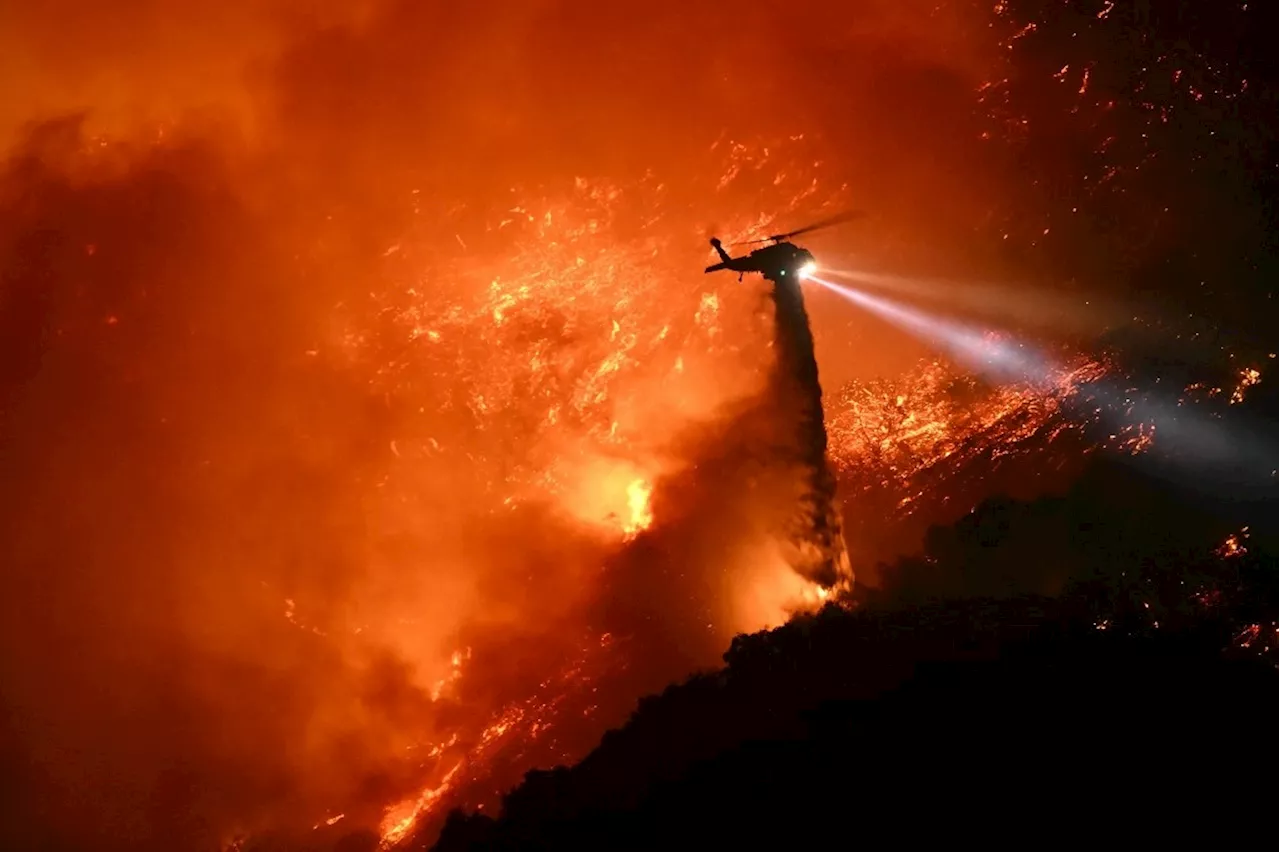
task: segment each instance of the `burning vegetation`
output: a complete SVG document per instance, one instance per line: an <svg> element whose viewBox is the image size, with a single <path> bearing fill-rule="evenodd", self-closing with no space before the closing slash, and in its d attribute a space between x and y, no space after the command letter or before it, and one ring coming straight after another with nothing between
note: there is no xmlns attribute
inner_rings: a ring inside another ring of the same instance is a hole
<svg viewBox="0 0 1280 852"><path fill-rule="evenodd" d="M953 521L1030 470L1040 491L1067 488L1083 450L1147 453L1165 434L1147 410L1103 417L1126 401L1097 388L1128 375L1107 357L1068 355L1049 379L987 383L850 309L775 305L765 284L702 274L710 233L733 242L864 203L877 215L840 237L814 235L820 261L928 265L975 277L1064 265L1063 279L1112 267L1135 270L1176 236L1198 193L1165 200L1174 211L1121 251L1095 238L1149 219L1109 192L1162 163L1136 141L1166 105L1099 56L1051 75L1022 46L1050 31L1047 3L1025 33L1026 4L806 3L782 12L765 2L734 3L734 40L710 43L683 2L622 6L379 3L303 9L284 1L227 6L214 20L181 4L74 5L74 14L24 8L0 37L0 71L20 82L0 109L0 498L9 590L0 604L3 769L18 794L0 810L7 845L103 850L294 849L358 834L386 847L431 840L451 807L491 811L528 770L577 761L646 694L718 662L733 639L850 596L853 577L877 583L876 563L918 549L927 524ZM1228 67L1188 89L1209 67L1183 56L1177 106L1253 103ZM1211 397L1247 410L1270 369L1242 348L1235 376ZM1067 82L1083 111L1032 115L1038 92ZM806 44L778 44L777 32L798 14L823 21ZM1065 122L1088 168L1035 140L1060 137ZM1219 551L1234 564L1258 546L1240 530ZM1259 614L1249 645L1275 637ZM1085 295L1064 284L1056 294L1077 307Z"/></svg>

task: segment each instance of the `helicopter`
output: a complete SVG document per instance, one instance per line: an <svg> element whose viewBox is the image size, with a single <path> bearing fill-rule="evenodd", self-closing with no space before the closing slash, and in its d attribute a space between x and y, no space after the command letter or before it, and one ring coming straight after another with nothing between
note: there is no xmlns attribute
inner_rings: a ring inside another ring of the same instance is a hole
<svg viewBox="0 0 1280 852"><path fill-rule="evenodd" d="M815 258L808 250L787 242L790 238L845 222L863 215L857 212L840 214L790 232L735 244L746 245L761 243L772 243L743 256L735 258L730 256L719 239L712 236L710 243L719 255L721 261L706 268L705 273L726 270L738 272L740 280L747 273L759 273L767 280L780 284L789 279L803 281L817 270Z"/></svg>

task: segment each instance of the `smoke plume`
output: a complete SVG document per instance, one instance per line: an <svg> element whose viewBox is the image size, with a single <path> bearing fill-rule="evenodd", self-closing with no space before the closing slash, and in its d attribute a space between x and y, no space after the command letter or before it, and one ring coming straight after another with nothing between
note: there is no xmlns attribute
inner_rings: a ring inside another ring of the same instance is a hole
<svg viewBox="0 0 1280 852"><path fill-rule="evenodd" d="M922 348L857 310L815 297L812 336L803 308L723 276L702 276L709 232L731 240L783 230L850 205L873 208L876 219L804 241L825 264L849 265L869 254L896 269L904 258L963 277L988 277L1031 240L1056 239L1074 205L986 137L997 124L975 107L975 91L1007 77L1008 49L991 35L989 4L745 0L692 11L689 2L610 3L230 2L199 8L172 0L8 4L0 30L0 540L7 586L0 598L0 778L14 794L0 804L0 847L187 852L248 835L337 840L336 833L428 822L446 805L490 801L529 768L578 759L648 691L718 659L735 634L782 622L791 605L842 573L813 347L829 388L912 364ZM1082 236L1058 257L1094 256ZM974 237L1021 221L1007 241Z"/></svg>

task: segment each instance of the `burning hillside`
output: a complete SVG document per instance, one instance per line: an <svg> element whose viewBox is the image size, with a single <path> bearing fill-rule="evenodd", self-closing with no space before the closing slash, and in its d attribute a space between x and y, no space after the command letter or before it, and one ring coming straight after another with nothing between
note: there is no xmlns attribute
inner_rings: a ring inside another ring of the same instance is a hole
<svg viewBox="0 0 1280 852"><path fill-rule="evenodd" d="M1079 467L1081 457L1099 446L1091 428L1100 411L1089 403L1090 385L1114 369L1104 361L1080 357L1045 382L989 384L941 359L928 360L899 379L849 383L832 396L828 426L832 453L845 499L850 539L858 554L860 570L915 550L927 525L954 521L986 495L1001 492L1030 496L1065 484ZM1112 442L1131 452L1141 452L1150 438L1150 424L1133 423Z"/></svg>
<svg viewBox="0 0 1280 852"><path fill-rule="evenodd" d="M243 654L240 642L288 649L270 668L312 671L337 691L332 704L297 697L298 751L280 757L347 776L335 784L321 770L278 803L261 790L238 802L182 804L179 815L226 807L225 840L252 838L282 821L299 827L379 825L390 843L443 802L482 805L531 766L574 759L641 692L715 659L732 635L783 621L789 612L821 602L820 590L790 568L782 529L794 511L784 496L801 470L778 441L793 415L761 396L773 367L770 306L764 289L710 281L701 289L670 286L701 261L698 220L662 212L670 199L655 181L614 185L576 179L552 193L517 195L490 206L461 203L370 251L381 286L362 300L324 267L345 262L350 245L307 240L314 262L288 262L273 241L254 237L261 215L221 189L187 181L191 169L233 169L185 138L137 149L82 136L74 122L44 129L10 168L13 187L42 200L11 213L14 233L35 235L11 248L12 288L36 301L9 303L13 322L40 322L15 339L33 353L7 412L16 446L27 448L28 470L13 481L59 480L37 423L75 411L90 424L58 447L133 446L125 456L73 454L77 472L133 494L111 513L86 518L85 542L108 538L110 525L160 525L178 505L190 513L167 558L205 566L193 576L166 573L138 550L149 538L138 534L81 559L127 562L180 603L179 618L215 656ZM712 181L727 198L771 187L781 212L822 202L801 139L769 152L728 141L710 145L705 158L723 169ZM121 636L126 658L169 628L160 610ZM32 531L47 528L59 504L35 501L18 513ZM204 262L192 293L173 287L169 266ZM232 639L206 630L253 611L253 631ZM105 359L111 371L88 395L86 368ZM72 555L38 557L60 549L37 536L31 556L77 563ZM168 469L179 479L180 504L167 507ZM607 699L591 695L604 670L613 674ZM218 211L205 232L186 233L206 210ZM55 222L57 241L41 242L41 222ZM313 311L312 292L334 300L331 309ZM228 560L242 568L229 577L212 567ZM614 636L639 659L615 657ZM200 517L229 526L200 531ZM77 629L97 630L96 617L78 621ZM243 771L289 772L251 763Z"/></svg>
<svg viewBox="0 0 1280 852"><path fill-rule="evenodd" d="M991 385L940 359L924 362L898 382L853 382L828 398L832 458L841 481L847 517L853 520L863 561L917 551L925 526L952 521L991 493L1015 493L1032 497L1067 486L1094 453L1123 457L1145 453L1156 445L1156 426L1142 400L1151 395L1131 386L1121 420L1111 416L1106 383L1133 384L1113 360L1063 355L1063 367L1040 381ZM614 649L609 634L584 657L575 657L561 676L541 683L539 697L509 705L479 737L478 745L451 766L440 786L431 787L391 812L385 837L399 838L407 825L402 814L440 816L452 806L492 811L504 786L501 778L517 779L526 767L574 761L573 752L558 750L561 739L599 711L600 703L627 681L626 664L631 655L645 656L643 648ZM1222 390L1200 382L1187 393L1238 405L1258 370L1238 370L1236 389ZM1241 542L1246 532L1229 535L1218 554L1233 557L1246 550ZM798 610L823 602L830 594L819 588L799 599ZM591 723L598 732L628 707L618 705ZM1172 596L1185 606L1186 593Z"/></svg>
<svg viewBox="0 0 1280 852"><path fill-rule="evenodd" d="M983 454L994 460L1025 450L1034 436L1049 445L1069 430L1085 427L1069 408L1069 400L1109 371L1105 362L1081 358L1077 364L1054 377L1052 382L991 386L941 360L929 360L900 379L850 383L836 394L829 423L834 457L841 470L853 480L869 480L858 490L909 490L914 478L941 465L959 466ZM905 495L899 503L905 510L920 494Z"/></svg>
<svg viewBox="0 0 1280 852"><path fill-rule="evenodd" d="M875 214L846 232L811 235L819 259L929 263L969 277L997 277L1044 236L1038 216L1065 195L1024 175L1028 164L1069 184L1087 173L1039 150L1015 117L1037 87L1061 85L1009 49L1006 9L916 2L738 2L724 9L733 38L714 38L685 4L466 3L220 4L215 12L166 3L82 3L23 6L0 34L0 67L13 97L0 99L0 525L8 564L0 624L6 712L0 723L0 767L16 794L0 814L5 846L134 851L303 846L370 831L387 844L429 837L448 806L488 807L529 768L578 759L645 694L716 661L736 634L778 624L832 594L794 568L795 494L814 499L810 520L830 512L831 482L813 475L821 455L812 376L803 408L777 404L778 326L766 285L701 274L712 234L731 244L857 206ZM910 380L874 380L910 368L923 348L854 309L809 305L848 531L956 495L946 473L958 464L991 465L1073 434L1067 410L1098 363L1082 360L1045 385L984 387L935 363ZM1084 237L1066 245L1101 269L1115 258ZM986 95L1012 62L1020 70L995 112ZM803 40L779 40L800 18L818 21ZM1092 65L1094 95L1109 78Z"/></svg>
<svg viewBox="0 0 1280 852"><path fill-rule="evenodd" d="M672 264L700 256L676 240L699 229L664 211L665 189L652 181L620 186L577 178L557 196L517 195L511 205L476 211L459 202L453 221L412 228L379 253L392 287L375 294L362 314L340 306L346 328L303 354L362 374L387 413L386 463L366 501L366 529L380 570L349 592L339 619L320 624L291 596L289 617L346 646L395 648L414 669L405 673L431 688L427 732L406 744L407 774L430 779L378 819L383 842L391 845L456 805L483 807L531 767L575 759L638 693L712 660L735 633L779 623L790 612L818 605L828 592L792 571L783 524L793 511L778 489L801 471L785 436L792 413L769 404L771 312L763 290L710 280L702 290L663 293L682 273ZM707 161L729 164L715 186L721 193L766 182L784 192L788 212L820 194L809 170L785 171L798 139L772 154L735 143L711 145ZM487 536L489 547L462 557L469 570L421 556L453 551L459 537ZM443 671L437 661L442 640L463 648ZM700 552L725 546L710 575ZM639 660L617 653L620 642ZM650 589L655 569L665 581ZM597 694L606 675L609 695Z"/></svg>

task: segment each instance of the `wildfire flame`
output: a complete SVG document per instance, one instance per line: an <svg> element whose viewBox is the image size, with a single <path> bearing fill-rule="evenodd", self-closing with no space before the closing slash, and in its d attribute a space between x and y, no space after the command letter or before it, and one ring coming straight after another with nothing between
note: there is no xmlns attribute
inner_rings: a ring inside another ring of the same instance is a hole
<svg viewBox="0 0 1280 852"><path fill-rule="evenodd" d="M11 555L15 593L0 619L34 656L19 659L21 709L54 732L37 755L78 803L92 803L83 831L127 824L154 841L145 820L121 820L184 766L222 796L164 813L169 848L285 827L308 832L378 827L387 846L423 837L448 808L491 802L529 769L577 759L646 692L716 661L731 638L842 597L843 584L820 586L791 570L772 525L786 494L759 443L736 433L778 413L758 404L778 355L766 286L702 273L712 233L731 243L786 231L872 197L885 219L813 249L901 258L929 248L950 269L982 220L983 241L1007 221L1009 244L1055 238L1081 198L1112 191L1155 158L1168 109L1137 94L1116 108L1115 77L1093 57L1054 58L1044 82L1073 108L1095 154L1084 173L996 187L952 167L957 155L983 163L981 129L1018 144L1044 117L1027 114L1029 82L1005 61L1054 31L1051 12L1004 0L994 10L900 3L869 10L832 4L820 51L777 42L777 10L762 2L718 48L662 9L524 10L460 3L442 18L406 2L294 15L226 7L238 38L168 10L53 12L33 3L0 39L30 80L0 107L0 130L14 141L0 193L7 502L23 538ZM829 452L848 503L888 494L898 515L919 511L935 473L978 457L1002 460L1079 431L1092 403L1081 389L1111 366L1081 357L1042 383L988 387L938 361L900 380L868 381L915 358L897 338L846 334L847 315L813 318L823 362ZM1151 63L1145 78L1172 79L1183 111L1235 108L1248 82L1180 55ZM1144 423L1115 428L1110 445L1142 453L1157 437ZM1090 31L1129 23L1106 2L1087 15ZM1128 108L1149 123L1119 142L1111 117ZM1052 188L1053 210L1027 210L1023 183ZM111 28L138 25L138 56L118 52ZM785 57L771 64L735 61L744 41ZM644 48L622 65L597 52L617 39ZM1241 403L1260 375L1248 367L1223 394ZM76 716L84 693L126 698ZM808 84L834 79L864 81L846 92ZM49 666L42 649L84 649ZM980 86L981 117L963 94Z"/></svg>
<svg viewBox="0 0 1280 852"><path fill-rule="evenodd" d="M957 464L985 453L996 459L1018 451L1034 435L1044 438L1035 449L1083 428L1086 423L1064 411L1064 404L1079 393L1082 387L1107 375L1112 368L1103 360L1081 357L1042 382L986 386L941 359L925 362L914 372L896 381L853 382L834 394L828 421L832 457L846 479L860 482L861 489L882 488L908 489L917 475L945 464ZM1114 437L1118 445L1135 454L1151 446L1152 430L1136 423L1131 432ZM919 494L910 492L901 498L900 508L908 508Z"/></svg>
<svg viewBox="0 0 1280 852"><path fill-rule="evenodd" d="M688 253L668 237L671 228L642 230L638 238L619 237L617 221L640 210L655 221L672 216L662 210L662 187L652 184L622 185L579 178L565 198L533 196L486 216L483 230L511 247L490 260L469 256L457 283L418 287L414 268L428 235L396 240L385 255L407 286L376 294L378 314L391 319L383 334L370 336L360 316L340 338L347 360L373 366L377 390L440 419L466 422L474 435L466 451L484 499L505 513L544 506L605 537L592 558L603 558L661 523L653 506L664 481L687 471L688 463L670 443L759 391L770 356L768 306L745 295L736 281L708 280L700 293L663 292L673 264ZM612 644L594 646L530 696L495 709L488 725L457 739L417 747L437 763L429 783L388 810L381 827L384 845L396 845L447 801L474 807L493 794L465 792L485 780L497 755L518 754L564 718L571 695L580 695L613 659ZM789 572L766 539L743 566L738 601L713 629L720 635L777 624L790 612L818 607L840 591L815 585ZM821 192L809 169L773 170L773 162L790 158L785 144L770 151L738 142L728 147L729 165L718 185L723 192L766 175L771 186L799 187L777 214L784 215ZM381 490L402 505L420 490L419 471L457 451L424 419L422 431L397 433L392 449L396 462ZM446 674L433 682L432 697L439 701L465 688L466 676L456 653ZM423 395L418 376L443 369L459 377L446 397ZM769 223L764 214L726 234ZM462 245L477 245L484 239L465 233ZM592 715L590 703L574 713Z"/></svg>
<svg viewBox="0 0 1280 852"><path fill-rule="evenodd" d="M653 522L653 514L650 505L650 500L652 493L652 486L643 479L638 479L631 482L627 488L627 500L629 516L623 532L629 537L633 537L649 527Z"/></svg>
<svg viewBox="0 0 1280 852"><path fill-rule="evenodd" d="M383 849L396 846L431 816L438 815L441 808L460 787L471 785L473 797L451 802L475 808L491 803L493 790L484 793L477 790L491 784L492 763L498 755L527 749L566 721L570 703L577 698L577 716L591 716L597 707L590 700L593 683L614 665L614 638L606 632L587 644L553 676L540 681L533 695L510 703L500 709L476 735L469 746L454 757L458 740L456 734L446 742L427 745L421 749L427 758L449 766L438 778L418 792L391 805L385 811L378 829ZM557 759L572 757L568 752L552 751Z"/></svg>
<svg viewBox="0 0 1280 852"><path fill-rule="evenodd" d="M402 802L389 808L379 828L383 847L393 846L406 837L420 818L431 811L436 802L449 790L454 777L463 764L457 763L449 770L439 784L425 790L415 798Z"/></svg>
<svg viewBox="0 0 1280 852"><path fill-rule="evenodd" d="M1111 374L1112 368L1105 360L1080 357L1040 384L981 386L974 378L940 360L928 361L901 382L853 382L829 397L828 431L831 437L830 452L846 486L904 491L898 507L907 514L913 509L912 483L925 473L985 454L995 459L1022 452L1050 443L1067 434L1079 434L1087 423L1076 419L1080 411L1067 412L1066 407L1089 384ZM474 748L439 780L389 810L383 829L384 842L393 846L444 800L460 779L460 767L465 766L467 778L483 778L487 761L503 750L534 739L560 722L567 695L591 682L582 662L574 662L557 678L543 684L547 697L514 703L501 710L476 738ZM752 606L761 626L777 625L791 612L817 609L842 591L802 581L780 565L757 574L757 587L766 599ZM653 526L652 485L646 478L633 478L625 486L626 506L620 531L629 538ZM1153 432L1138 423L1134 429L1112 437L1113 447L1136 454L1150 446Z"/></svg>

